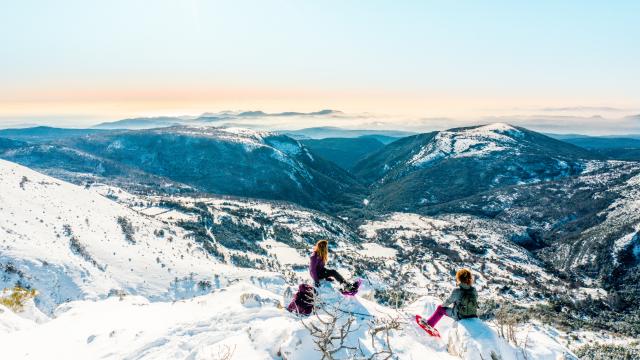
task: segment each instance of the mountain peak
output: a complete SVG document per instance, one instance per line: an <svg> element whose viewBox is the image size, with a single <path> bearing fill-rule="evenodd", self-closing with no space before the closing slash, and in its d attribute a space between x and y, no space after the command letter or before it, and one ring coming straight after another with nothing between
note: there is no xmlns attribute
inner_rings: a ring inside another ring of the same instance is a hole
<svg viewBox="0 0 640 360"><path fill-rule="evenodd" d="M519 131L518 129L511 125L507 123L499 122L495 122L497 123L486 124L488 125L482 125L477 128L479 130L491 131L502 132L515 131Z"/></svg>
<svg viewBox="0 0 640 360"><path fill-rule="evenodd" d="M495 123L491 124L468 128L461 128L438 132L433 139L422 147L408 162L414 166L424 166L429 164L434 161L448 157L460 157L483 156L497 152L505 151L517 142L513 137L520 137L523 133L511 125L503 123Z"/></svg>

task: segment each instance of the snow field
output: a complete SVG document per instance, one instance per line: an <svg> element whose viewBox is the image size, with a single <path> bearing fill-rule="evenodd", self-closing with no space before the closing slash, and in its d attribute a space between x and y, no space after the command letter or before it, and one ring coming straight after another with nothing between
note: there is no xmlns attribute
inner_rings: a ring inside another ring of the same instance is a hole
<svg viewBox="0 0 640 360"><path fill-rule="evenodd" d="M15 359L223 359L226 353L230 359L281 359L294 360L319 359L321 355L303 322L322 327L321 319L327 320L329 315L320 310L320 319L313 316L302 319L284 310L279 295L282 290L277 279L267 279L263 283L255 284L242 280L207 294L184 300L152 302L141 296L114 296L100 300L79 300L60 305L54 312L51 319L30 310L18 315L0 307L0 341L3 345L2 355ZM404 309L394 310L361 297L343 297L328 282L319 289L319 297L324 309L339 316L339 324L352 317L354 322L353 330L343 343L367 356L384 346L384 338L377 335L372 344L371 325L392 318L398 318L402 327L390 332L389 341L397 359L460 359L450 354L451 349L458 349L463 359L477 359L469 349L479 349L486 352L498 351L504 360L518 359L516 350L497 336L494 330L479 320L456 322L444 317L438 327L443 336L442 340L428 337L414 322L413 317L418 313L427 316L435 309L438 299L425 297ZM533 330L529 336L537 352L530 352L531 359L555 359L566 350L543 332ZM356 354L353 350L343 349L335 354L337 359L352 359ZM554 357L537 357L547 353ZM39 346L32 346L35 338Z"/></svg>

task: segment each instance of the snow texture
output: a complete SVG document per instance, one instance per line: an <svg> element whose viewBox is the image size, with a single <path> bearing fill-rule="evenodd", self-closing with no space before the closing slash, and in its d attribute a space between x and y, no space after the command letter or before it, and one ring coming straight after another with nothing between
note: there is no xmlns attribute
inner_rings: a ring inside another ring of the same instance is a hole
<svg viewBox="0 0 640 360"><path fill-rule="evenodd" d="M99 301L81 300L62 305L56 310L54 319L39 325L29 319L5 312L1 313L3 356L15 359L216 359L227 353L234 359L308 359L319 359L320 355L300 319L279 307L279 296L272 291L245 282L241 282L209 294L174 302L151 302L140 296L113 297ZM322 301L353 317L360 328L346 339L346 345L361 345L365 354L371 354L369 324L374 318L382 319L391 316L405 316L402 329L391 333L390 341L398 359L456 359L461 354L463 359L480 359L475 351L487 354L494 350L504 360L518 359L517 350L496 335L495 331L479 320L467 320L457 323L445 318L439 326L444 339L439 341L425 335L411 319L411 312L397 312L360 297L344 298L330 286L325 286L319 290ZM535 352L529 353L531 359L555 359L566 351L549 336L534 330L535 338L542 352L556 357L537 357ZM435 299L424 298L406 310L427 313L435 307ZM354 358L345 350L335 358L344 359ZM32 346L34 339L38 339L38 346ZM312 317L303 321L318 321Z"/></svg>
<svg viewBox="0 0 640 360"><path fill-rule="evenodd" d="M409 160L409 164L416 166L424 166L433 161L448 157L478 157L485 156L492 153L504 151L511 149L517 142L516 138L522 135L520 131L510 125L501 123L497 123L468 129L443 131L439 132L432 141L425 146L415 155Z"/></svg>

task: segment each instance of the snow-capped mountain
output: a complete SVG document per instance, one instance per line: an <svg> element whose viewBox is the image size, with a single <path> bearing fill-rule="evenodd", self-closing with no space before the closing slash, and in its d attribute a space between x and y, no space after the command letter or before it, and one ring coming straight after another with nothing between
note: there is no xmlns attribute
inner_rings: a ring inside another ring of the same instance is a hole
<svg viewBox="0 0 640 360"><path fill-rule="evenodd" d="M484 157L496 152L517 151L518 143L517 139L525 136L522 132L511 126L503 123L497 123L493 124L462 130L457 130L443 131L436 134L432 142L427 144L407 162L409 166L418 167L423 167L428 166L432 163L447 157L455 158L466 157Z"/></svg>
<svg viewBox="0 0 640 360"><path fill-rule="evenodd" d="M446 202L498 187L551 180L579 174L584 168L584 160L598 157L588 151L522 128L498 123L468 128L461 128L412 136L394 142L355 165L353 171L356 176L372 184L374 188L370 204L389 210L411 210L418 207Z"/></svg>

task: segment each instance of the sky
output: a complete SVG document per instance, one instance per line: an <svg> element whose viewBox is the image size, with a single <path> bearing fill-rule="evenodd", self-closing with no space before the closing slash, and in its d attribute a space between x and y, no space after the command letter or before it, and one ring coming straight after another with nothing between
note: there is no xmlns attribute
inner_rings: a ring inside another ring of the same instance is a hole
<svg viewBox="0 0 640 360"><path fill-rule="evenodd" d="M102 121L141 116L180 115L228 110L311 111L330 108L356 114L366 113L390 127L409 125L430 128L430 120L457 123L484 122L488 119L529 119L568 131L612 132L620 120L633 129L640 120L627 116L640 114L640 1L626 1L377 1L335 0L312 1L116 0L102 1L68 0L46 1L22 0L18 1L0 0L0 125L43 124L66 126L89 126Z"/></svg>

